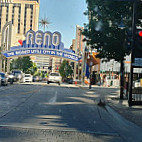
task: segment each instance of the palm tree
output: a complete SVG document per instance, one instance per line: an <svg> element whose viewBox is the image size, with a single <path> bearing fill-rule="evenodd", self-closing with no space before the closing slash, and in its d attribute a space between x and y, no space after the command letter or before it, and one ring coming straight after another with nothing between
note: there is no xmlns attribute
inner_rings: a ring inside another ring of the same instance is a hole
<svg viewBox="0 0 142 142"><path fill-rule="evenodd" d="M44 32L45 32L45 28L47 28L50 23L46 17L42 18L39 20L39 25L44 28Z"/></svg>

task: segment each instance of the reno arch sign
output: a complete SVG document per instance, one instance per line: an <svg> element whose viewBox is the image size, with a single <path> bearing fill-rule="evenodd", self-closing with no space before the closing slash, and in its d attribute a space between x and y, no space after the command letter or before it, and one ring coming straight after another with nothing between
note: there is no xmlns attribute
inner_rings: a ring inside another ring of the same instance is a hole
<svg viewBox="0 0 142 142"><path fill-rule="evenodd" d="M18 46L11 47L9 51L3 51L3 55L8 58L12 58L18 56L22 56L39 55L45 55L58 57L63 58L74 61L75 62L81 59L81 58L78 57L78 55L76 55L74 51L70 49L64 48L64 45L61 41L61 34L58 32L56 32L52 33L48 31L44 32L40 31L35 32L31 30L26 33L26 38L23 42L22 45Z"/></svg>
<svg viewBox="0 0 142 142"><path fill-rule="evenodd" d="M26 45L32 46L34 45L36 47L43 47L50 48L59 46L61 43L61 34L58 32L54 32L52 35L52 33L48 31L44 33L41 31L33 32L35 31L29 30L31 31L27 32L26 37Z"/></svg>

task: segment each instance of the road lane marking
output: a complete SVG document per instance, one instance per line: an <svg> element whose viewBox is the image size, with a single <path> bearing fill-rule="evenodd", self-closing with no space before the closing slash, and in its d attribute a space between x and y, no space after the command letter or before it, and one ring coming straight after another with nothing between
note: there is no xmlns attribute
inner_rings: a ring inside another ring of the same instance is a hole
<svg viewBox="0 0 142 142"><path fill-rule="evenodd" d="M49 103L55 103L57 99L57 92L56 90L54 97L49 100Z"/></svg>

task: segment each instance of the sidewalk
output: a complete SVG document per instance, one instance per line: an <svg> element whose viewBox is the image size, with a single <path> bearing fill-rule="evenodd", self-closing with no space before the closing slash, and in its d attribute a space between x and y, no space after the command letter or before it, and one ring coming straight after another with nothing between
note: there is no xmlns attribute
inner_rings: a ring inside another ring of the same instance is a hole
<svg viewBox="0 0 142 142"><path fill-rule="evenodd" d="M110 107L117 112L122 116L128 120L134 123L142 128L142 106L133 106L129 107L128 102L128 100L126 99L120 100L119 91L118 91L116 95L115 96L115 97L111 95L108 95L105 99L104 97L106 105ZM103 87L93 85L91 91L95 90L96 87L98 87L102 88ZM79 86L84 88L86 89L90 89L86 86Z"/></svg>
<svg viewBox="0 0 142 142"><path fill-rule="evenodd" d="M109 106L116 111L125 118L130 121L136 124L142 128L142 106L133 106L129 107L128 102L128 100L127 99L121 100L119 98L119 93L116 98L108 98L106 101L107 105Z"/></svg>

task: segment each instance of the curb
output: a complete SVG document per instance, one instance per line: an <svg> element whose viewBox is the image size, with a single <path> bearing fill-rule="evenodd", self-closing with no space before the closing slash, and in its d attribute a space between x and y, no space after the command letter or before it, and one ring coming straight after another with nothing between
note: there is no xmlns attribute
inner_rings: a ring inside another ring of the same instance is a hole
<svg viewBox="0 0 142 142"><path fill-rule="evenodd" d="M139 127L140 128L142 128L142 124L141 123L142 121L140 120L140 116L142 116L142 115L136 114L135 114L134 109L131 109L131 107L127 106L126 102L124 102L125 100L121 100L123 101L125 106L122 106L123 104L118 104L120 103L118 102L115 104L111 98L112 97L109 97L104 100L101 101L106 104L104 105L106 106L104 106L109 113L110 114L113 116L115 115L115 117L122 118L120 119L126 120L126 124L128 122ZM93 91L96 90L92 88L92 89L87 88L80 85L79 88L81 88L85 90L88 90ZM96 102L96 104L101 107L101 105L98 105L100 103L98 102L101 98ZM133 116L135 115L135 116L135 120ZM119 100L115 100L118 101L121 99L117 99Z"/></svg>

